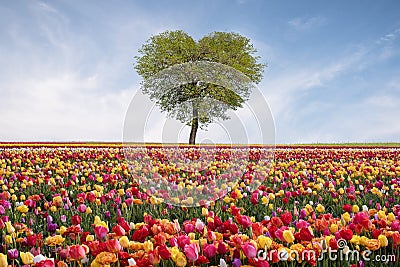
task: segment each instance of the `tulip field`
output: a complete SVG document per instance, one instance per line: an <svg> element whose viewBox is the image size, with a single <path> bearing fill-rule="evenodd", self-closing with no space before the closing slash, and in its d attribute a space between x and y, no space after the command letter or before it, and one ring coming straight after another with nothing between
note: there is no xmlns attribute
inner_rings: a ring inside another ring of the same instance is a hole
<svg viewBox="0 0 400 267"><path fill-rule="evenodd" d="M240 149L220 148L207 160L212 163L199 173L165 161L165 155L179 155L179 147L164 150L156 145L147 148L146 160L139 154L131 153L136 156L127 160L122 144L3 144L0 148L0 267L15 266L135 266L139 267L196 266L253 266L257 267L280 266L400 266L400 148L387 146L277 146L269 165L262 165L258 157L264 153L262 147L252 146L246 155L247 161L232 161L230 157L242 153ZM202 154L194 148L185 150L186 163L191 162ZM162 180L173 184L175 196L168 186L151 188L144 183L152 184ZM223 175L229 165L234 175ZM205 187L201 183L207 180L211 185Z"/></svg>

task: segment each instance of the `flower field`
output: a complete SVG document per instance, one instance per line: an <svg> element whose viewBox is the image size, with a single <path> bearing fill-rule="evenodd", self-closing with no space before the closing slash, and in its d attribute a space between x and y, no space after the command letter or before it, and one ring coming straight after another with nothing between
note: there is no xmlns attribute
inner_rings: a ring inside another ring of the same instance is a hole
<svg viewBox="0 0 400 267"><path fill-rule="evenodd" d="M140 156L127 160L122 145L67 145L32 145L0 144L0 266L139 266L235 266L399 266L400 224L400 149L392 147L344 147L280 146L275 149L274 159L268 166L260 164L258 156L263 154L263 148L253 147L246 156L247 162L230 160L229 156L239 152L221 148L208 160L214 163L206 166L199 172L166 163L163 153L171 153L156 146L148 148L146 161ZM171 195L168 186L159 189L147 187L139 176L144 177L146 182L168 180L181 195ZM199 155L194 149L184 153L188 163ZM224 174L229 164L235 174L242 174L238 180ZM214 179L205 193L202 183L210 177ZM201 195L211 195L213 199L198 199ZM200 205L192 207L193 202L199 201ZM174 204L189 204L180 207Z"/></svg>

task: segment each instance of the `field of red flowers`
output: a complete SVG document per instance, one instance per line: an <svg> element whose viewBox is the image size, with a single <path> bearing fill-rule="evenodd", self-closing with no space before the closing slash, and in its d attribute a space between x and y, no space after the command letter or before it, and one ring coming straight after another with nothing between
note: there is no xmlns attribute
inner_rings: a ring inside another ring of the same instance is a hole
<svg viewBox="0 0 400 267"><path fill-rule="evenodd" d="M225 189L218 200L201 202L201 206L193 207L175 206L147 190L135 176L121 146L115 145L3 145L0 150L0 266L136 266L140 267L159 266L257 266L399 266L400 224L400 149L385 147L277 147L272 164L257 175L265 175L262 183L252 187L252 167L247 166L241 179L220 184L212 190ZM176 181L179 191L193 185L177 166L168 167L162 160L160 148L154 147L152 169L138 164L134 169L150 175L167 170L168 177ZM201 180L206 175L224 172L223 158L196 177ZM251 155L262 153L261 148L252 148ZM188 196L184 201L188 204L194 196Z"/></svg>

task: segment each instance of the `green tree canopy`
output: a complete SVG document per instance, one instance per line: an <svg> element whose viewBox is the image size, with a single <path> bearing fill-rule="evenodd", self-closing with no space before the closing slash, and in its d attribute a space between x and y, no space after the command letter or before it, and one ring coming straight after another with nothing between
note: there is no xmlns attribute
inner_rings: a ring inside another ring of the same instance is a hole
<svg viewBox="0 0 400 267"><path fill-rule="evenodd" d="M249 83L260 83L265 65L259 62L260 57L255 55L256 51L249 39L236 33L214 32L205 36L197 42L185 32L179 31L167 31L151 37L139 50L140 56L135 57L136 61L135 68L139 75L143 77L142 89L143 93L148 94L151 100L155 101L162 111L166 112L169 116L179 120L191 126L191 133L189 139L189 144L194 144L198 127L204 128L216 119L226 120L230 118L226 115L227 110L240 108L248 98L251 92L251 87ZM207 68L207 62L217 63L218 73ZM235 75L228 69L235 69Z"/></svg>

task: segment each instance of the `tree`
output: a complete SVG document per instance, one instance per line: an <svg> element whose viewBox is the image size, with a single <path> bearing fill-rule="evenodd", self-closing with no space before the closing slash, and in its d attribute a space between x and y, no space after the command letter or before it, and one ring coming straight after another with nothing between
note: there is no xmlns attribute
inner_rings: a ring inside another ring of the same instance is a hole
<svg viewBox="0 0 400 267"><path fill-rule="evenodd" d="M185 32L179 31L167 31L151 37L139 50L140 56L135 57L136 61L135 68L139 75L143 77L142 92L149 95L151 100L155 101L162 111L186 124L192 127L188 143L194 145L198 128L204 128L216 119L226 120L230 118L226 115L227 110L240 108L250 95L251 89L250 83L260 83L265 65L259 62L260 57L255 55L256 51L249 39L236 33L214 32L203 37L197 42ZM215 79L223 81L217 83L208 81L204 78L209 76L210 72L207 68L207 62L218 64L219 73L213 73ZM238 72L234 75L229 69L233 69ZM247 78L239 77L238 73ZM232 80L232 75L238 76Z"/></svg>

